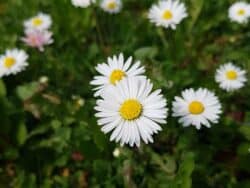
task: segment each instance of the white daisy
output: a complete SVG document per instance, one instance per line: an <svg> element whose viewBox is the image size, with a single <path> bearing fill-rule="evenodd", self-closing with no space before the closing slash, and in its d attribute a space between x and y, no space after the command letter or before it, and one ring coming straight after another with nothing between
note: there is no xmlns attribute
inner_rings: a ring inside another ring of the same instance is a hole
<svg viewBox="0 0 250 188"><path fill-rule="evenodd" d="M138 148L140 145L141 138L146 144L153 141L152 135L157 132L161 130L161 127L157 124L162 123L166 123L167 111L166 104L166 100L161 93L161 90L157 90L151 93L153 85L146 79L130 78L126 78L119 82L116 87L111 87L104 97L104 98L97 101L97 105L94 109L98 111L95 116L98 118L98 124L103 127L100 129L105 133L112 132L110 139L112 141L120 142L121 145L128 144L132 147L135 144Z"/></svg>
<svg viewBox="0 0 250 188"><path fill-rule="evenodd" d="M249 17L250 17L250 4L243 2L237 2L235 3L229 8L228 15L232 22L233 21L240 23L245 23L247 22Z"/></svg>
<svg viewBox="0 0 250 188"><path fill-rule="evenodd" d="M38 13L38 15L36 15L36 16L29 19L24 22L24 25L25 29L29 29L30 31L30 29L45 30L49 29L52 23L51 17L47 14L42 13Z"/></svg>
<svg viewBox="0 0 250 188"><path fill-rule="evenodd" d="M220 66L216 71L215 79L217 83L219 83L220 88L221 88L227 91L233 91L239 89L243 87L245 82L247 81L246 76L246 71L234 65L231 62Z"/></svg>
<svg viewBox="0 0 250 188"><path fill-rule="evenodd" d="M94 0L71 0L72 4L76 7L86 8L87 7L91 5L91 3L94 3L96 1Z"/></svg>
<svg viewBox="0 0 250 188"><path fill-rule="evenodd" d="M27 60L28 56L25 51L16 49L12 49L14 50L7 50L5 54L1 56L0 57L0 77L1 77L6 75L15 74L24 70L28 65Z"/></svg>
<svg viewBox="0 0 250 188"><path fill-rule="evenodd" d="M101 5L100 5L103 10L109 13L114 14L120 12L121 8L122 8L122 4L121 0L102 0Z"/></svg>
<svg viewBox="0 0 250 188"><path fill-rule="evenodd" d="M179 24L187 15L186 8L184 4L179 2L178 0L174 1L175 0L163 0L165 1L160 1L159 3L152 6L149 11L149 15L148 16L151 22L156 24L156 26L162 26L166 28L170 28L175 29L177 24Z"/></svg>
<svg viewBox="0 0 250 188"><path fill-rule="evenodd" d="M114 85L121 80L126 77L140 77L138 78L145 77L141 75L145 72L145 71L144 67L140 67L140 61L138 61L132 64L132 57L129 57L125 62L124 57L122 53L118 56L120 57L114 55L113 58L108 57L107 61L107 65L106 63L99 64L96 66L96 70L102 75L98 76L95 76L93 81L90 82L91 85L98 86L93 90L98 90L95 92L95 96L102 96L106 89Z"/></svg>
<svg viewBox="0 0 250 188"><path fill-rule="evenodd" d="M22 37L21 40L29 46L33 47L34 48L38 48L41 52L44 51L44 46L48 45L54 42L53 41L52 37L53 33L47 30L40 30L28 29L26 30L25 31L25 37Z"/></svg>
<svg viewBox="0 0 250 188"><path fill-rule="evenodd" d="M191 125L195 126L198 129L200 129L202 124L203 125L207 127L210 127L210 122L213 123L217 123L219 118L219 114L223 113L222 112L221 109L221 105L218 99L213 92L211 92L206 89L200 88L196 91L193 89L187 89L182 92L182 97L175 97L175 101L173 103L173 116L176 117L180 117L179 122L180 123L182 123L184 127Z"/></svg>

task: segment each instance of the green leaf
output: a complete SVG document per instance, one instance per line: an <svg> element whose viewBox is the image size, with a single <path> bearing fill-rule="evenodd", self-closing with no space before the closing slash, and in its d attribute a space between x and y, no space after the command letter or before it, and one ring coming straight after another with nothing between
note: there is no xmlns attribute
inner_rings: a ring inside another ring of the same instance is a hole
<svg viewBox="0 0 250 188"><path fill-rule="evenodd" d="M240 144L240 145L237 150L238 155L249 155L250 153L250 143L245 142L245 143Z"/></svg>
<svg viewBox="0 0 250 188"><path fill-rule="evenodd" d="M0 97L6 96L6 88L4 83L1 79L0 81Z"/></svg>
<svg viewBox="0 0 250 188"><path fill-rule="evenodd" d="M250 140L250 126L241 126L239 130L241 134L243 134L246 139L249 140Z"/></svg>
<svg viewBox="0 0 250 188"><path fill-rule="evenodd" d="M16 136L17 142L19 145L23 145L25 142L27 138L27 134L28 136L26 125L24 123L20 123L18 127L17 128L17 134Z"/></svg>
<svg viewBox="0 0 250 188"><path fill-rule="evenodd" d="M34 82L27 84L17 87L17 94L20 99L24 101L30 98L37 92L39 85L37 82Z"/></svg>
<svg viewBox="0 0 250 188"><path fill-rule="evenodd" d="M144 47L137 49L134 53L136 58L138 59L142 59L142 60L147 58L151 59L155 57L157 55L158 51L157 47Z"/></svg>
<svg viewBox="0 0 250 188"><path fill-rule="evenodd" d="M190 10L193 10L189 12L190 16L188 27L188 32L190 32L195 24L197 20L198 19L202 9L204 1L202 0L191 0L190 5L191 3L190 8Z"/></svg>
<svg viewBox="0 0 250 188"><path fill-rule="evenodd" d="M94 137L94 141L96 145L97 145L100 150L104 150L107 144L107 142L104 134L103 134L99 131L95 133Z"/></svg>

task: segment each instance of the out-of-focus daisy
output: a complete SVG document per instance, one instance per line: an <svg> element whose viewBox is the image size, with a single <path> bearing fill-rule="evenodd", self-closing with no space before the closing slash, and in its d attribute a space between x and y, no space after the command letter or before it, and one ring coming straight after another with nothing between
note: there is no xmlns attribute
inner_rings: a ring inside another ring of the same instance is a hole
<svg viewBox="0 0 250 188"><path fill-rule="evenodd" d="M194 89L187 89L182 92L181 97L175 97L175 101L173 103L173 116L176 117L180 117L179 122L183 124L184 127L191 125L195 126L198 129L200 129L202 124L203 125L207 127L210 127L210 123L217 123L219 118L219 114L221 114L221 105L217 97L214 93L209 91L209 90L201 88L199 88L199 89L195 91Z"/></svg>
<svg viewBox="0 0 250 188"><path fill-rule="evenodd" d="M229 8L228 15L231 20L239 23L245 23L247 22L249 17L250 17L250 4L243 2L237 2L235 3Z"/></svg>
<svg viewBox="0 0 250 188"><path fill-rule="evenodd" d="M44 51L44 46L53 43L52 34L52 32L45 30L42 31L40 30L29 29L25 31L25 37L22 38L23 43L24 42L29 46L34 47L32 48L37 48L41 51Z"/></svg>
<svg viewBox="0 0 250 188"><path fill-rule="evenodd" d="M166 101L161 94L161 90L157 90L152 92L153 85L146 78L142 79L134 78L127 78L117 83L116 87L110 87L109 92L106 92L102 99L98 100L95 108L98 112L95 114L98 119L98 124L103 127L101 130L105 133L112 132L110 139L112 141L114 140L122 145L129 144L131 147L135 145L139 147L141 138L146 144L153 141L152 135L157 132L161 130L161 127L157 124L162 123L166 123L167 111L166 105Z"/></svg>
<svg viewBox="0 0 250 188"><path fill-rule="evenodd" d="M5 54L1 56L0 57L0 77L7 75L14 74L15 74L24 70L28 65L27 60L28 56L25 51L16 49L12 49L14 50L7 50Z"/></svg>
<svg viewBox="0 0 250 188"><path fill-rule="evenodd" d="M79 98L76 102L79 107L85 106L84 105L85 102L83 98Z"/></svg>
<svg viewBox="0 0 250 188"><path fill-rule="evenodd" d="M221 88L227 91L233 91L239 89L245 85L243 84L247 81L246 76L246 71L236 66L231 63L227 63L227 64L222 65L217 69L215 77L216 82L219 83L220 88Z"/></svg>
<svg viewBox="0 0 250 188"><path fill-rule="evenodd" d="M72 4L76 7L86 8L87 7L91 5L91 3L94 3L96 1L94 0L71 0Z"/></svg>
<svg viewBox="0 0 250 188"><path fill-rule="evenodd" d="M144 67L140 67L140 61L138 61L133 64L132 63L132 57L129 57L125 62L123 54L120 54L118 58L115 54L113 57L114 58L108 57L107 64L105 63L99 64L96 66L96 70L102 75L98 76L95 76L93 81L91 81L90 85L98 86L93 90L98 90L95 92L95 96L101 96L105 91L105 90L111 86L115 85L124 78L127 77L145 77L141 75L145 72L145 71Z"/></svg>
<svg viewBox="0 0 250 188"><path fill-rule="evenodd" d="M38 13L38 15L36 15L36 16L29 19L24 22L25 29L30 29L45 30L49 29L52 23L51 17L47 14L42 13Z"/></svg>
<svg viewBox="0 0 250 188"><path fill-rule="evenodd" d="M120 12L121 8L122 8L122 4L121 0L102 0L101 4L101 8L105 11L110 13L113 14Z"/></svg>
<svg viewBox="0 0 250 188"><path fill-rule="evenodd" d="M119 157L121 152L119 148L115 148L113 152L113 156L117 158L118 157Z"/></svg>
<svg viewBox="0 0 250 188"><path fill-rule="evenodd" d="M175 29L178 24L187 16L186 8L184 4L179 2L178 0L174 1L175 0L163 0L165 1L161 1L157 4L153 5L149 11L149 15L148 16L151 22L156 24L156 26L162 26L166 28L170 28Z"/></svg>
<svg viewBox="0 0 250 188"><path fill-rule="evenodd" d="M49 82L49 78L46 76L41 76L39 79L39 83L43 84L47 84Z"/></svg>

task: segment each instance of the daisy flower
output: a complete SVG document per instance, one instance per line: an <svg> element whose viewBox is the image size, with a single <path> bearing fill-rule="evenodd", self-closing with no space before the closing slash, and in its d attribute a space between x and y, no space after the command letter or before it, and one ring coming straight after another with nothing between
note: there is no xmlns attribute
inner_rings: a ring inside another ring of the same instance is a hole
<svg viewBox="0 0 250 188"><path fill-rule="evenodd" d="M24 26L26 29L30 29L45 30L49 29L52 23L51 17L47 14L42 13L38 13L38 15L36 15L36 16L29 19L24 22Z"/></svg>
<svg viewBox="0 0 250 188"><path fill-rule="evenodd" d="M249 17L250 17L250 4L243 2L237 2L235 3L229 8L228 15L231 20L232 21L240 23L245 23L247 22Z"/></svg>
<svg viewBox="0 0 250 188"><path fill-rule="evenodd" d="M0 57L0 77L7 75L14 74L15 74L24 70L28 65L27 61L28 55L22 50L15 49L11 50L7 50L5 54L1 56Z"/></svg>
<svg viewBox="0 0 250 188"><path fill-rule="evenodd" d="M153 85L146 78L142 79L134 78L126 78L119 82L116 87L111 87L104 97L102 99L98 100L95 109L98 112L95 114L98 119L98 124L103 127L100 129L105 133L112 132L110 139L112 141L120 142L122 146L125 144L129 144L132 148L135 144L138 148L140 145L141 138L146 144L153 141L152 135L157 132L161 130L159 123L166 123L167 111L166 105L166 101L161 93L161 90L157 90L152 92Z"/></svg>
<svg viewBox="0 0 250 188"><path fill-rule="evenodd" d="M44 46L53 43L52 34L52 32L46 30L42 31L38 30L30 29L25 31L25 37L21 38L23 39L21 40L29 46L34 48L38 48L40 51L44 51Z"/></svg>
<svg viewBox="0 0 250 188"><path fill-rule="evenodd" d="M176 25L180 23L187 15L186 8L184 4L179 2L178 0L174 1L175 0L163 0L165 1L160 1L159 3L152 6L149 11L149 15L148 16L151 22L156 24L156 26L162 26L166 28L169 28L176 29Z"/></svg>
<svg viewBox="0 0 250 188"><path fill-rule="evenodd" d="M220 88L221 88L227 91L233 91L239 89L243 87L245 82L247 81L246 76L246 71L234 65L231 62L220 66L216 71L215 79L217 83L219 83Z"/></svg>
<svg viewBox="0 0 250 188"><path fill-rule="evenodd" d="M101 5L100 5L103 10L109 13L114 14L120 12L121 8L122 8L122 4L121 0L102 0Z"/></svg>
<svg viewBox="0 0 250 188"><path fill-rule="evenodd" d="M212 91L211 93L208 89L199 88L199 89L195 91L194 89L187 89L182 92L181 97L175 97L175 101L173 103L173 116L176 117L180 117L179 122L179 123L183 124L184 127L191 125L195 126L198 129L200 129L202 124L203 125L209 128L210 126L210 122L213 123L218 123L219 115L222 111L221 110L221 105L218 99Z"/></svg>
<svg viewBox="0 0 250 188"><path fill-rule="evenodd" d="M118 56L114 55L113 58L108 57L107 62L107 63L98 64L95 69L102 75L98 76L95 76L93 81L90 82L91 85L98 86L93 90L96 90L95 95L95 97L100 96L104 93L106 89L110 87L115 85L124 78L127 77L137 77L141 78L145 76L141 76L145 71L144 67L140 67L140 61L138 61L132 64L132 57L129 57L125 62L124 57L122 53Z"/></svg>
<svg viewBox="0 0 250 188"><path fill-rule="evenodd" d="M94 3L96 1L94 0L71 0L71 1L73 5L73 6L78 7L85 8L91 5L91 3Z"/></svg>

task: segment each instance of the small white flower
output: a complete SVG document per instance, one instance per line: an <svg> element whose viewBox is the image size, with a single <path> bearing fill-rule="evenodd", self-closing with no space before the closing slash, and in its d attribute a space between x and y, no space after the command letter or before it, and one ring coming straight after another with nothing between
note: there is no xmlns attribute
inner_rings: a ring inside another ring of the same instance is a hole
<svg viewBox="0 0 250 188"><path fill-rule="evenodd" d="M217 83L219 83L220 88L221 88L227 91L233 91L239 89L243 87L245 82L247 81L246 76L246 71L234 65L231 62L220 66L216 71L215 79Z"/></svg>
<svg viewBox="0 0 250 188"><path fill-rule="evenodd" d="M162 0L164 1L160 1L159 3L152 6L149 11L149 15L148 16L151 22L156 24L156 26L162 26L166 28L169 28L176 29L176 25L178 25L187 15L186 8L184 4L179 2L178 0L174 1L175 0Z"/></svg>
<svg viewBox="0 0 250 188"><path fill-rule="evenodd" d="M250 4L243 2L237 2L235 3L229 8L228 15L232 22L233 21L243 24L241 23L245 23L247 22L249 17L250 17Z"/></svg>
<svg viewBox="0 0 250 188"><path fill-rule="evenodd" d="M6 74L6 76L11 74L15 74L24 70L28 65L27 60L28 56L25 51L16 49L12 49L14 50L7 50L5 54L0 56L0 77L5 76Z"/></svg>
<svg viewBox="0 0 250 188"><path fill-rule="evenodd" d="M39 78L39 82L42 84L47 84L49 82L49 78L46 76L42 76Z"/></svg>
<svg viewBox="0 0 250 188"><path fill-rule="evenodd" d="M42 30L28 29L26 30L25 31L25 37L22 37L21 40L26 44L31 47L36 48L40 51L44 51L44 46L48 45L53 43L53 41L52 37L53 33L49 31L45 30Z"/></svg>
<svg viewBox="0 0 250 188"><path fill-rule="evenodd" d="M101 5L100 5L103 10L109 13L114 14L120 12L121 8L122 8L122 4L121 0L102 0Z"/></svg>
<svg viewBox="0 0 250 188"><path fill-rule="evenodd" d="M84 105L85 102L83 98L79 98L79 100L78 98L76 102L79 107L85 106Z"/></svg>
<svg viewBox="0 0 250 188"><path fill-rule="evenodd" d="M96 1L94 0L71 0L71 1L73 5L73 6L78 7L85 8L91 5L91 3L94 3Z"/></svg>
<svg viewBox="0 0 250 188"><path fill-rule="evenodd" d="M141 75L145 72L145 71L144 67L140 67L140 61L138 61L133 64L132 63L132 57L129 57L125 62L124 57L122 53L118 56L113 55L113 58L108 57L107 61L107 65L106 63L99 64L96 66L96 70L102 75L98 76L95 76L93 81L90 82L91 86L92 85L98 86L93 90L98 90L95 92L95 96L102 96L106 89L110 87L115 85L124 78L127 77L145 77Z"/></svg>
<svg viewBox="0 0 250 188"><path fill-rule="evenodd" d="M47 14L42 13L38 13L38 15L36 15L36 16L29 19L24 22L24 24L25 30L30 29L45 30L49 29L52 23L51 17Z"/></svg>
<svg viewBox="0 0 250 188"><path fill-rule="evenodd" d="M182 92L182 97L175 97L175 101L173 103L173 116L176 117L180 117L179 122L180 123L185 127L190 125L194 125L197 129L200 129L202 124L203 125L209 128L210 126L210 122L213 123L218 123L219 115L222 111L221 110L221 105L217 97L214 93L209 91L209 90L201 88L200 88L196 91L193 89L187 89Z"/></svg>
<svg viewBox="0 0 250 188"><path fill-rule="evenodd" d="M95 116L98 118L98 124L103 127L100 129L105 133L112 132L110 139L112 141L120 142L122 146L125 144L129 144L132 148L135 144L138 148L140 145L141 138L146 144L153 141L152 135L157 132L161 130L161 127L157 124L162 123L166 123L167 111L166 104L166 100L161 93L161 90L157 90L152 92L153 85L146 78L142 79L134 78L127 78L117 83L116 87L110 87L109 92L106 92L104 98L97 101L97 105L94 110L98 111Z"/></svg>
<svg viewBox="0 0 250 188"><path fill-rule="evenodd" d="M120 149L119 148L115 148L115 150L113 152L113 156L115 157L119 157L120 155Z"/></svg>

